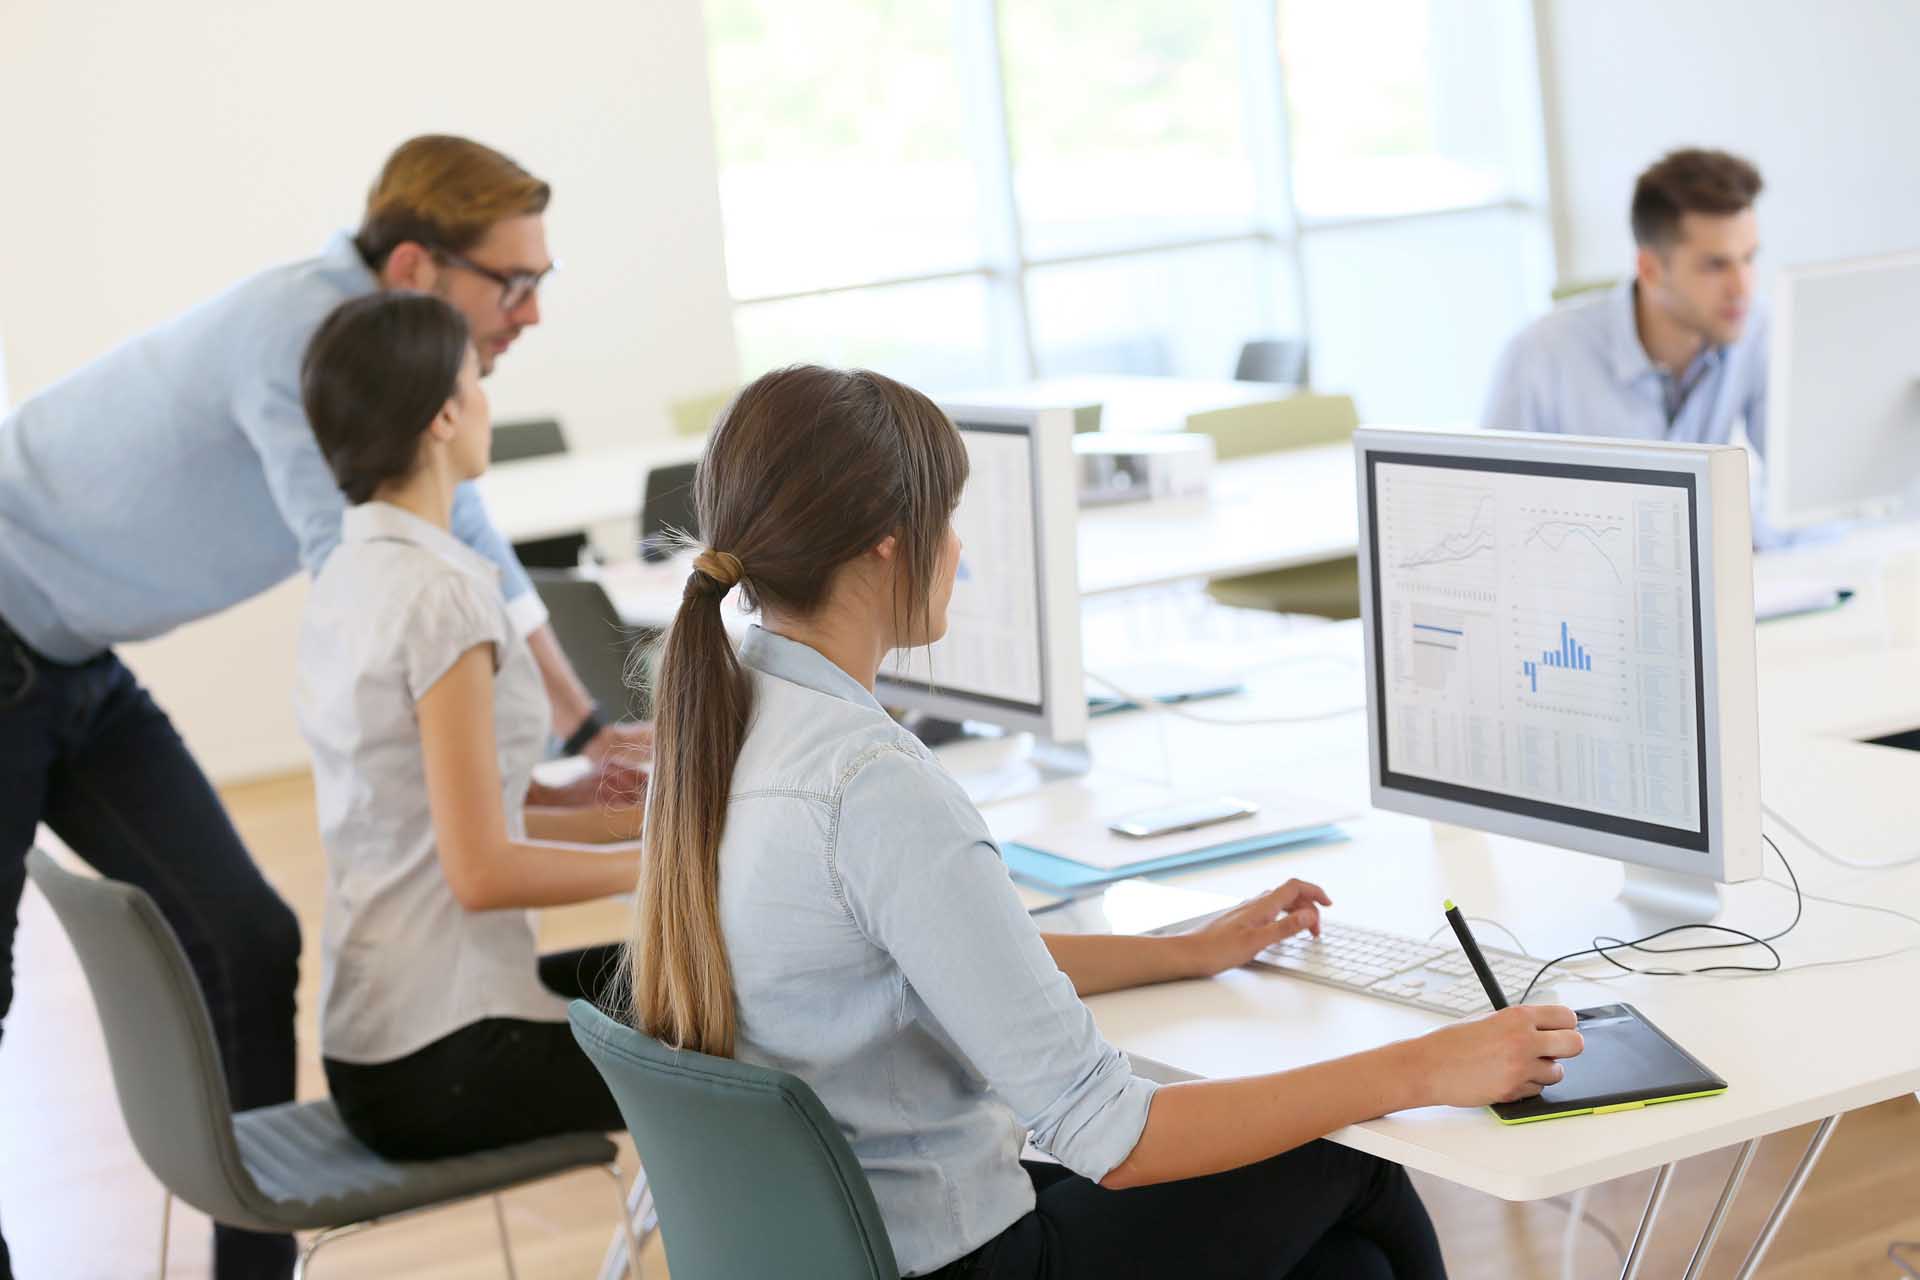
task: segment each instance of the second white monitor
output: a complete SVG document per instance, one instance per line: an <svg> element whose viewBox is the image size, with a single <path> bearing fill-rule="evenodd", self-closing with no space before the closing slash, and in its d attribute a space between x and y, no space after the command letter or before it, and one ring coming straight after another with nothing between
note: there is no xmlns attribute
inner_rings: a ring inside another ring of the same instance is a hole
<svg viewBox="0 0 1920 1280"><path fill-rule="evenodd" d="M1920 315L1920 252L1790 268L1781 271L1774 290L1765 450L1769 487L1768 518L1786 528L1832 519L1879 515L1920 501L1920 340L1916 340L1916 315Z"/></svg>
<svg viewBox="0 0 1920 1280"><path fill-rule="evenodd" d="M1077 509L1072 410L945 405L967 449L971 473L952 521L963 545L944 638L927 650L899 653L880 673L880 696L886 704L949 719L982 721L1068 745L1085 741L1086 709L1081 663L1077 563Z"/></svg>

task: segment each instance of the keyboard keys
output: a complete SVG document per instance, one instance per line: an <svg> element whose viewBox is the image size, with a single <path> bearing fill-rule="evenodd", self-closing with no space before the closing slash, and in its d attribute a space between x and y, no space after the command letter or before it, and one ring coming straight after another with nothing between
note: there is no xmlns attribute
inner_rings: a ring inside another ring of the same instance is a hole
<svg viewBox="0 0 1920 1280"><path fill-rule="evenodd" d="M1484 1012L1491 1005L1469 962L1456 946L1439 947L1420 939L1325 921L1320 938L1302 933L1264 950L1257 962L1303 978L1453 1016ZM1510 998L1518 996L1539 966L1525 957L1497 951L1485 953L1489 966Z"/></svg>

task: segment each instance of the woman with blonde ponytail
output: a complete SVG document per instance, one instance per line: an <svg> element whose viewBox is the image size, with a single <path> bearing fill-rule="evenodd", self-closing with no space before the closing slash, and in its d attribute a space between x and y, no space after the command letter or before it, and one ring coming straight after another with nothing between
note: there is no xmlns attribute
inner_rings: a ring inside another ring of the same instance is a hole
<svg viewBox="0 0 1920 1280"><path fill-rule="evenodd" d="M695 483L702 551L665 644L655 691L656 751L632 953L633 1022L668 1045L782 1068L806 1079L835 1118L868 1176L905 1275L1004 1279L1154 1275L1426 1280L1445 1274L1431 1222L1401 1168L1318 1139L1340 1127L1407 1106L1481 1103L1535 1093L1579 1046L1570 1010L1521 1007L1347 1058L1263 1077L1154 1086L1098 1035L1081 995L1221 972L1302 928L1317 930L1324 892L1294 880L1176 938L1041 936L1022 907L981 816L926 749L888 717L873 694L887 654L942 637L961 547L950 522L969 470L960 434L926 397L879 374L801 366L768 373L743 391L716 429ZM736 589L764 615L735 656L719 612ZM1024 1139L1060 1162L1022 1165Z"/></svg>

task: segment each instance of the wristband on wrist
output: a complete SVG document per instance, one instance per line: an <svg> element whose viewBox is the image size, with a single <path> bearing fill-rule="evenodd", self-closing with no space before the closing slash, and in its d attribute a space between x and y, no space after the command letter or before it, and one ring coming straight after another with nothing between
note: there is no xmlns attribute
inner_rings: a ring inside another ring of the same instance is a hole
<svg viewBox="0 0 1920 1280"><path fill-rule="evenodd" d="M568 756L579 755L590 742L606 727L599 714L599 710L596 706L590 708L580 724L562 744L562 754Z"/></svg>

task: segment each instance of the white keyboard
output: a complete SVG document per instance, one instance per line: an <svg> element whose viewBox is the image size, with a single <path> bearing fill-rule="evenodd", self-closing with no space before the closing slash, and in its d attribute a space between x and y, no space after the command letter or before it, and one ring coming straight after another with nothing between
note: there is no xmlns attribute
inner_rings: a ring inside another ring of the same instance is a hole
<svg viewBox="0 0 1920 1280"><path fill-rule="evenodd" d="M1442 934L1446 945L1323 919L1321 936L1317 940L1305 931L1261 952L1255 962L1313 981L1452 1016L1462 1016L1489 1010L1491 1005L1466 956L1452 938ZM1482 947L1483 956L1510 1001L1517 1000L1540 967L1539 963L1517 954Z"/></svg>

